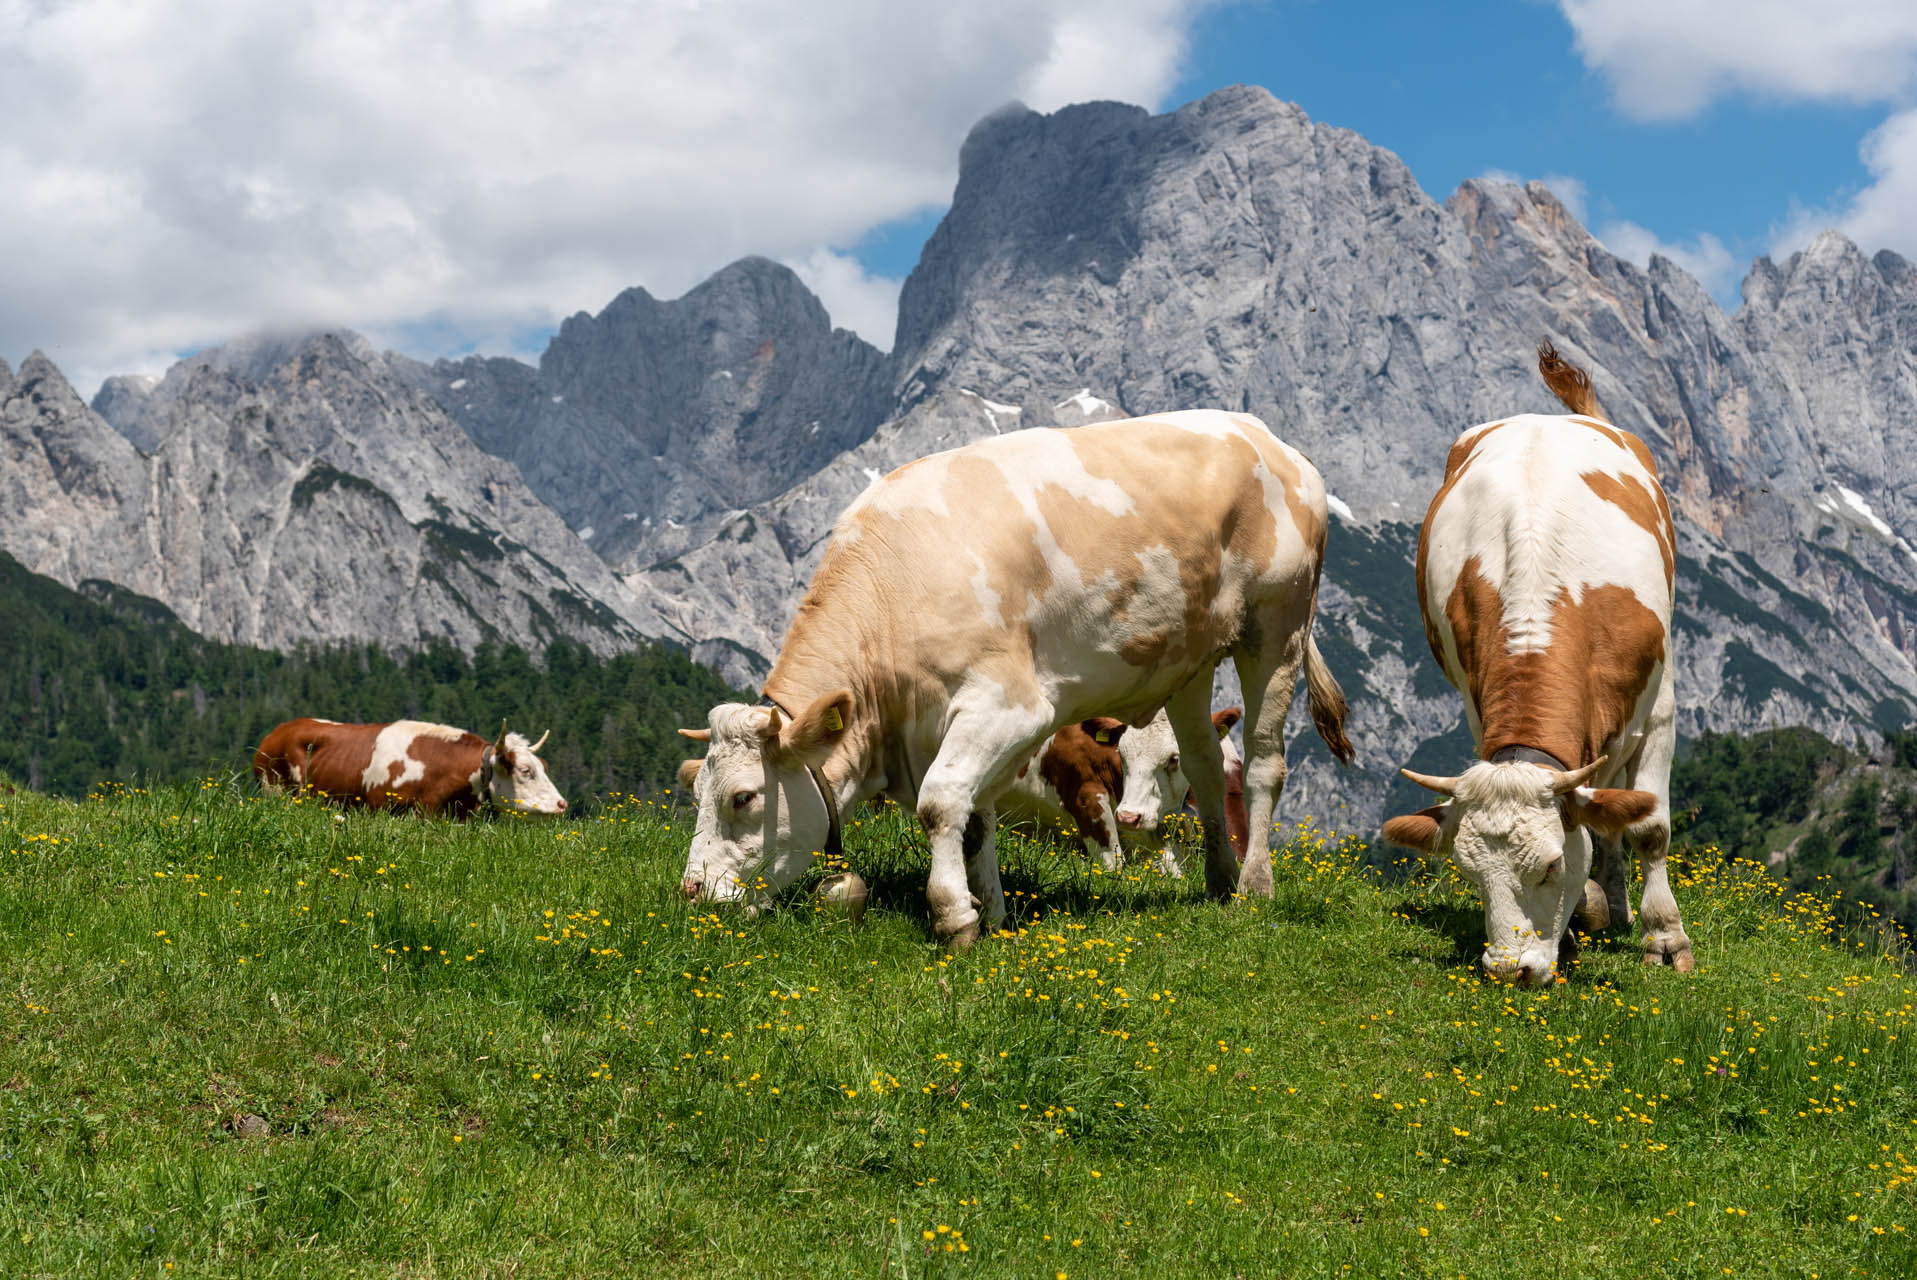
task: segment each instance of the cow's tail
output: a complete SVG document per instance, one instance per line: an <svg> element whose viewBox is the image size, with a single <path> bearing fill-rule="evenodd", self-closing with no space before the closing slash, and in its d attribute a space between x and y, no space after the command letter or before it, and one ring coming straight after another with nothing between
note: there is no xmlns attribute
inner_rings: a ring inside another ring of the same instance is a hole
<svg viewBox="0 0 1917 1280"><path fill-rule="evenodd" d="M1309 708L1315 729L1337 760L1344 765L1350 765L1355 757L1355 751L1344 729L1348 708L1344 693L1325 662L1315 642L1314 627L1306 631L1306 647L1304 664Z"/></svg>
<svg viewBox="0 0 1917 1280"><path fill-rule="evenodd" d="M1599 405L1588 374L1582 369L1564 360L1547 338L1538 346L1538 368L1547 386L1571 412L1607 422L1611 421Z"/></svg>

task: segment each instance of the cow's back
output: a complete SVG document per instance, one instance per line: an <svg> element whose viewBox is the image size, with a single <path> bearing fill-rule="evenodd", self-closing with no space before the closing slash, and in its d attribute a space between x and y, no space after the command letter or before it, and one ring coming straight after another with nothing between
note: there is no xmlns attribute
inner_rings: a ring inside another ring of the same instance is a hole
<svg viewBox="0 0 1917 1280"><path fill-rule="evenodd" d="M857 612L864 636L919 688L905 691L911 700L936 708L967 681L990 680L1014 705L1050 701L1063 722L1101 713L1146 718L1193 673L1237 640L1248 605L1286 592L1312 597L1325 533L1325 490L1314 468L1251 416L1199 410L1063 430L1039 429L1011 433L910 463L876 482L842 515L788 640L800 636L810 615Z"/></svg>
<svg viewBox="0 0 1917 1280"><path fill-rule="evenodd" d="M418 808L426 812L463 816L477 807L483 798L476 784L486 740L456 727L413 721L355 724L305 718L283 723L267 734L254 754L253 771L264 789L309 789L342 804L382 808Z"/></svg>
<svg viewBox="0 0 1917 1280"><path fill-rule="evenodd" d="M1528 735L1527 745L1588 756L1587 744L1567 734L1603 741L1643 714L1649 689L1668 657L1674 543L1669 508L1648 453L1636 438L1594 418L1524 415L1474 428L1460 436L1448 459L1446 480L1431 505L1419 540L1417 576L1428 641L1447 676L1466 696L1467 719L1482 739L1485 719L1505 716L1504 733ZM1522 725L1508 721L1513 709L1487 704L1524 701Z"/></svg>

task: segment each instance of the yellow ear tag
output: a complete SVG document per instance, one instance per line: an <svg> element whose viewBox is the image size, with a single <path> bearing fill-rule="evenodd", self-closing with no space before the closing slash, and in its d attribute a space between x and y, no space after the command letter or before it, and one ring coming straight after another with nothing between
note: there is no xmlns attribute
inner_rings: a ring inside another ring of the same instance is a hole
<svg viewBox="0 0 1917 1280"><path fill-rule="evenodd" d="M837 707L833 706L828 708L824 714L823 721L825 727L828 731L835 732L843 731L844 726L843 719Z"/></svg>
<svg viewBox="0 0 1917 1280"><path fill-rule="evenodd" d="M1102 745L1109 745L1111 741L1111 735L1109 730L1100 730L1095 735L1095 741Z"/></svg>

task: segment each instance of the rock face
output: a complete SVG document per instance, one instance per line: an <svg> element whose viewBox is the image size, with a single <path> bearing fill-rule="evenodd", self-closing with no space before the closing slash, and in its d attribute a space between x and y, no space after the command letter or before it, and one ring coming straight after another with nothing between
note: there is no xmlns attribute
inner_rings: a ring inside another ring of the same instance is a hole
<svg viewBox="0 0 1917 1280"><path fill-rule="evenodd" d="M1163 116L1113 104L995 113L966 140L952 206L905 286L891 357L838 330L789 270L748 258L673 302L630 289L599 314L567 320L538 366L484 357L422 366L339 334L250 339L185 361L156 386L115 379L87 411L39 357L0 380L0 545L62 581L101 576L156 596L208 633L275 644L357 633L399 647L431 636L578 634L610 646L637 631L674 637L739 684L764 674L837 513L876 477L911 459L997 432L1206 405L1251 411L1315 460L1336 500L1320 617L1320 643L1351 698L1360 768L1339 773L1295 714L1294 773L1283 811L1361 830L1410 796L1397 766L1451 773L1468 758L1458 702L1426 652L1410 567L1419 523L1459 430L1516 411L1559 411L1534 371L1536 341L1546 337L1591 372L1602 404L1656 454L1679 521L1678 687L1685 732L1806 723L1840 739L1911 718L1917 686L1917 469L1917 270L1893 254L1869 259L1833 234L1781 264L1756 262L1734 317L1666 259L1641 270L1606 251L1544 187L1470 181L1440 205L1393 155L1254 89L1236 87Z"/></svg>
<svg viewBox="0 0 1917 1280"><path fill-rule="evenodd" d="M163 602L188 625L211 637L272 647L347 639L372 639L398 649L443 637L467 647L491 638L539 647L563 635L609 653L662 626L525 486L512 466L488 454L353 334L243 343L184 361L141 397L107 407L131 411L118 433L77 398L55 368L36 353L0 390L0 445L5 451L2 543L29 568L72 586L89 578L110 581ZM145 454L132 439L152 441Z"/></svg>
<svg viewBox="0 0 1917 1280"><path fill-rule="evenodd" d="M662 303L640 288L627 289L596 317L581 313L564 322L535 371L513 360L475 358L414 368L413 378L486 449L517 464L528 483L612 564L644 566L714 535L710 517L771 498L865 438L884 416L890 400L885 355L848 331L832 329L824 308L789 269L763 258L748 258L726 268L678 300Z"/></svg>
<svg viewBox="0 0 1917 1280"><path fill-rule="evenodd" d="M1239 88L1162 116L1108 103L1043 116L1014 108L980 123L966 143L954 203L902 293L891 419L858 447L775 499L727 518L705 543L627 579L679 628L726 652L735 680L763 672L836 512L874 476L921 453L1017 426L1071 424L1094 398L1128 414L1206 405L1251 410L1316 461L1343 510L1333 532L1321 618L1326 650L1352 698L1362 769L1340 776L1309 735L1300 736L1287 808L1362 827L1375 820L1402 763L1451 772L1468 757L1457 701L1426 652L1409 563L1449 443L1465 426L1517 411L1560 411L1535 374L1535 343L1546 336L1591 372L1607 412L1650 442L1681 520L1679 687L1686 731L1803 722L1841 736L1908 715L1917 694L1911 611L1917 564L1894 530L1911 525L1910 406L1917 289L1910 266L1888 254L1871 263L1831 236L1782 267L1758 262L1737 318L1726 317L1690 277L1661 258L1644 271L1608 253L1544 187L1470 181L1442 206L1424 195L1395 156L1256 90Z"/></svg>

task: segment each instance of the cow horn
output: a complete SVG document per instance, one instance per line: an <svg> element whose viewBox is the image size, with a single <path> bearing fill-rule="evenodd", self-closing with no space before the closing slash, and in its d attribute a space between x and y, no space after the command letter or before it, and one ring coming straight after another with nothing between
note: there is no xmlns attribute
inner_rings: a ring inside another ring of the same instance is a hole
<svg viewBox="0 0 1917 1280"><path fill-rule="evenodd" d="M532 744L530 751L535 754L540 750L550 735L550 729L548 729L541 737L538 741Z"/></svg>
<svg viewBox="0 0 1917 1280"><path fill-rule="evenodd" d="M1574 771L1553 772L1552 789L1554 794L1561 795L1587 785L1599 770L1608 761L1608 756L1601 756L1590 764Z"/></svg>
<svg viewBox="0 0 1917 1280"><path fill-rule="evenodd" d="M694 741L709 742L711 738L711 730L707 728L696 729L678 728L677 733L681 736Z"/></svg>
<svg viewBox="0 0 1917 1280"><path fill-rule="evenodd" d="M1401 775L1408 780L1438 794L1449 796L1454 796L1459 781L1457 777L1440 777L1418 773L1408 769L1400 769Z"/></svg>

